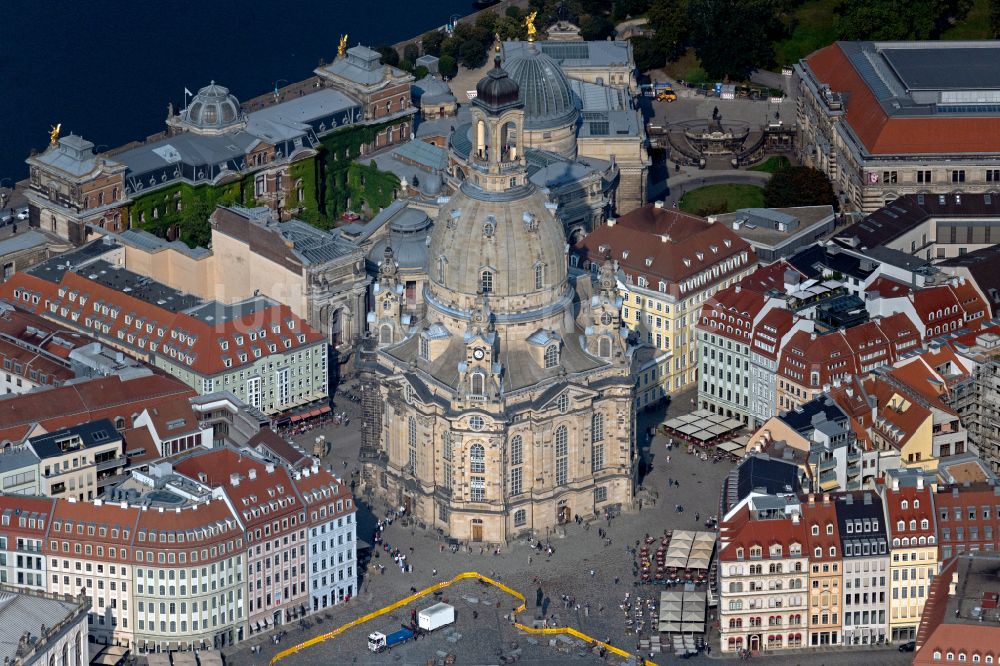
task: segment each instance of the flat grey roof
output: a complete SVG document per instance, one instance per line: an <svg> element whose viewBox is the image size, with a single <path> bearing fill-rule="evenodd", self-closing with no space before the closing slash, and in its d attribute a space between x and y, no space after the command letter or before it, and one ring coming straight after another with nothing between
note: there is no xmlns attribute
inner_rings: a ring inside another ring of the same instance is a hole
<svg viewBox="0 0 1000 666"><path fill-rule="evenodd" d="M1000 89L1000 43L994 42L994 46L974 47L949 47L938 44L932 48L882 48L881 53L908 90L969 90Z"/></svg>
<svg viewBox="0 0 1000 666"><path fill-rule="evenodd" d="M226 304L216 301L200 302L185 312L189 315L210 324L217 324L243 318L256 312L263 311L275 306L277 303L271 299L264 296L256 296L236 303Z"/></svg>
<svg viewBox="0 0 1000 666"><path fill-rule="evenodd" d="M12 236L0 242L0 256L4 256L9 254L27 249L45 245L48 241L47 237L38 231L30 230L13 236Z"/></svg>
<svg viewBox="0 0 1000 666"><path fill-rule="evenodd" d="M159 307L170 312L178 312L201 305L203 301L198 297L184 293L154 280L122 268L116 267L103 260L98 260L76 272L97 283Z"/></svg>

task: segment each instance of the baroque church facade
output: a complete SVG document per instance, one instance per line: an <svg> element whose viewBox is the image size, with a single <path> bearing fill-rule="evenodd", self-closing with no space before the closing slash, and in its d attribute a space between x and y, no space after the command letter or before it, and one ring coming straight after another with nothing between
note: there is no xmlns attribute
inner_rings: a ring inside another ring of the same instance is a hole
<svg viewBox="0 0 1000 666"><path fill-rule="evenodd" d="M634 383L630 374L631 352L622 333L612 263L600 268L596 289L589 280L574 289L567 276L566 233L544 191L531 182L523 149L525 110L517 85L496 59L495 68L477 84L468 156L462 163L463 184L441 206L426 246L427 275L421 317L407 311L405 281L391 245L383 248L368 315L369 345L360 366L365 379L364 476L367 489L424 523L461 540L502 543L530 529L538 533L575 518L631 506L635 484Z"/></svg>

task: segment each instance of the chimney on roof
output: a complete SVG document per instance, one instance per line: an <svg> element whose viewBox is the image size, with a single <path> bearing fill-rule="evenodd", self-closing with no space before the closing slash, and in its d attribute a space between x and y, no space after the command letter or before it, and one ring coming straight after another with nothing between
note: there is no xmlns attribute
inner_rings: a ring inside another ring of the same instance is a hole
<svg viewBox="0 0 1000 666"><path fill-rule="evenodd" d="M949 597L955 596L957 589L958 579L958 575L957 571L953 571L951 575L951 579L949 583Z"/></svg>
<svg viewBox="0 0 1000 666"><path fill-rule="evenodd" d="M128 506L127 501L122 501L120 504L120 508L124 509L128 508Z"/></svg>
<svg viewBox="0 0 1000 666"><path fill-rule="evenodd" d="M268 463L265 468L267 474L273 474L275 470L275 465L272 463Z"/></svg>
<svg viewBox="0 0 1000 666"><path fill-rule="evenodd" d="M230 476L230 482L233 487L239 486L240 482L240 475L237 473L232 473Z"/></svg>
<svg viewBox="0 0 1000 666"><path fill-rule="evenodd" d="M810 335L810 340L812 341L816 340L817 335L815 332L811 332Z"/></svg>
<svg viewBox="0 0 1000 666"><path fill-rule="evenodd" d="M302 476L303 475L299 472L295 472L293 476L294 479L297 480L301 480Z"/></svg>
<svg viewBox="0 0 1000 666"><path fill-rule="evenodd" d="M853 505L853 494L849 493L845 496L845 504L848 505Z"/></svg>
<svg viewBox="0 0 1000 666"><path fill-rule="evenodd" d="M614 227L615 225L617 220L613 217L609 217L606 221L606 225L609 227Z"/></svg>
<svg viewBox="0 0 1000 666"><path fill-rule="evenodd" d="M815 505L815 494L811 492L808 496L808 503L811 507Z"/></svg>
<svg viewBox="0 0 1000 666"><path fill-rule="evenodd" d="M824 505L829 505L830 502L829 493L823 493L822 497L822 501Z"/></svg>
<svg viewBox="0 0 1000 666"><path fill-rule="evenodd" d="M660 238L661 243L665 244L670 240L670 236L666 234L662 234L661 233Z"/></svg>
<svg viewBox="0 0 1000 666"><path fill-rule="evenodd" d="M158 508L158 513L163 513L164 511L164 507L160 506L156 508Z"/></svg>
<svg viewBox="0 0 1000 666"><path fill-rule="evenodd" d="M853 397L854 392L852 387L848 386L845 391L846 395L849 397Z"/></svg>
<svg viewBox="0 0 1000 666"><path fill-rule="evenodd" d="M898 491L899 489L899 481L898 477L894 477L892 480L892 490L894 491Z"/></svg>
<svg viewBox="0 0 1000 666"><path fill-rule="evenodd" d="M181 512L181 508L179 507L175 507L175 512L176 514L180 514Z"/></svg>
<svg viewBox="0 0 1000 666"><path fill-rule="evenodd" d="M794 512L791 516L792 521L793 525L798 525L800 522L800 514L796 512Z"/></svg>
<svg viewBox="0 0 1000 666"><path fill-rule="evenodd" d="M865 492L863 496L863 501L865 505L871 505L872 501L872 496L870 492Z"/></svg>
<svg viewBox="0 0 1000 666"><path fill-rule="evenodd" d="M95 499L94 502L94 506L97 507L101 507L103 503L104 502L100 499Z"/></svg>
<svg viewBox="0 0 1000 666"><path fill-rule="evenodd" d="M314 473L318 473L319 469L319 462L314 459L312 463L312 472Z"/></svg>
<svg viewBox="0 0 1000 666"><path fill-rule="evenodd" d="M257 471L256 468L250 468L248 472L248 477L251 481L252 480L256 479L257 475Z"/></svg>
<svg viewBox="0 0 1000 666"><path fill-rule="evenodd" d="M735 293L739 294L740 293L741 293L742 288L740 284L738 282L735 286Z"/></svg>
<svg viewBox="0 0 1000 666"><path fill-rule="evenodd" d="M923 476L924 475L920 474L917 477L917 484L916 486L918 490L923 490L924 486L924 481Z"/></svg>
<svg viewBox="0 0 1000 666"><path fill-rule="evenodd" d="M660 200L656 200L658 201L655 201L654 206L656 209L663 209L664 205L664 201Z"/></svg>

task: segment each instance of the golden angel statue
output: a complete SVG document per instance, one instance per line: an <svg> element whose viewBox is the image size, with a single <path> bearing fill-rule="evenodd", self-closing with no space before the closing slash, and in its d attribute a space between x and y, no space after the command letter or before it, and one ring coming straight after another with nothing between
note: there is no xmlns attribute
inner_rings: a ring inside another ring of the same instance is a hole
<svg viewBox="0 0 1000 666"><path fill-rule="evenodd" d="M532 11L525 19L525 25L527 29L527 38L529 42L534 41L537 30L534 24L534 22L537 16L537 11Z"/></svg>
<svg viewBox="0 0 1000 666"><path fill-rule="evenodd" d="M344 57L347 47L348 34L343 34L340 39L338 49L338 57Z"/></svg>
<svg viewBox="0 0 1000 666"><path fill-rule="evenodd" d="M57 145L61 129L61 123L58 124L50 128L50 145L53 146Z"/></svg>

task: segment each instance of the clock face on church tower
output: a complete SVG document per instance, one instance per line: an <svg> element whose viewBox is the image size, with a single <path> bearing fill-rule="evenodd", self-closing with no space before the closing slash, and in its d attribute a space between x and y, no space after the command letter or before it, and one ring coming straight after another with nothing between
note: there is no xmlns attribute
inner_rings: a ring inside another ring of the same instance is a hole
<svg viewBox="0 0 1000 666"><path fill-rule="evenodd" d="M612 318L610 314L606 312L604 312L601 316L601 323L604 325L609 325L611 322Z"/></svg>
<svg viewBox="0 0 1000 666"><path fill-rule="evenodd" d="M484 350L480 348L478 348L474 350L473 355L476 360L481 360L484 358L485 354Z"/></svg>

